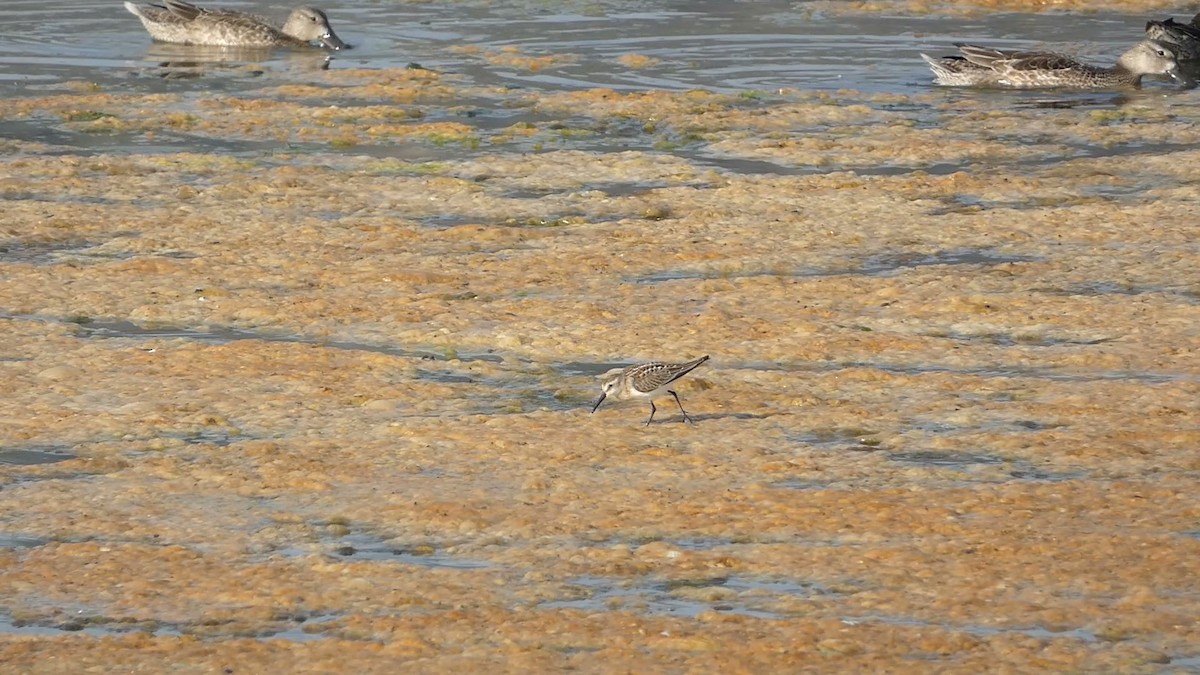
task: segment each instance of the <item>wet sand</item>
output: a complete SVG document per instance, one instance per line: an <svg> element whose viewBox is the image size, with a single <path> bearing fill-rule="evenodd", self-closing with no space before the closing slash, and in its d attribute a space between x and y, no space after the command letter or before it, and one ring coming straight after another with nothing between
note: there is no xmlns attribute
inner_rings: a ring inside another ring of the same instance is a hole
<svg viewBox="0 0 1200 675"><path fill-rule="evenodd" d="M1197 94L1151 85L1142 93L1068 97L1069 107L1048 106L1055 96L925 90L911 94L795 89L743 92L512 89L422 69L277 70L261 64L261 88L200 99L188 91L150 92L80 82L0 103L5 128L50 130L2 140L0 251L0 505L0 661L15 671L261 672L266 671L708 671L1193 672L1200 667L1200 495L1200 360ZM644 402L590 409L605 369L651 359L677 360L713 356L677 389L695 424L684 424L668 398L649 427ZM88 151L86 138L193 144L197 151ZM506 53L506 68L553 69L539 54Z"/></svg>

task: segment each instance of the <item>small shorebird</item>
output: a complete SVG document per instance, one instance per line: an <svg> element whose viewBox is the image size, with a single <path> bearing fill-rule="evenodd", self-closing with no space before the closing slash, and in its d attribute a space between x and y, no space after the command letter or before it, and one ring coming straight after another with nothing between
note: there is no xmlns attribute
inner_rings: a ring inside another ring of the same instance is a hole
<svg viewBox="0 0 1200 675"><path fill-rule="evenodd" d="M614 369L605 373L601 395L593 407L592 412L596 411L606 398L611 395L619 400L638 398L650 400L651 414L646 424L648 426L652 421L656 411L653 399L665 393L669 394L674 398L682 413L685 421L692 422L682 405L676 392L668 387L709 359L708 354L684 363L667 363L655 362Z"/></svg>
<svg viewBox="0 0 1200 675"><path fill-rule="evenodd" d="M128 1L124 3L125 8L140 19L152 38L159 41L178 44L257 48L306 45L313 41L319 41L323 46L333 50L346 49L347 45L339 39L330 26L326 15L319 9L303 7L293 10L282 28L277 28L261 17L233 10L201 8L183 0L162 0L162 4L136 4Z"/></svg>
<svg viewBox="0 0 1200 675"><path fill-rule="evenodd" d="M1144 40L1120 56L1115 67L1105 68L1083 63L1069 56L1048 52L1007 51L955 42L963 56L933 57L921 54L933 72L937 84L952 86L985 86L1023 89L1056 87L1086 89L1139 87L1144 75L1169 75L1177 78L1178 66L1174 52L1165 45L1149 40Z"/></svg>

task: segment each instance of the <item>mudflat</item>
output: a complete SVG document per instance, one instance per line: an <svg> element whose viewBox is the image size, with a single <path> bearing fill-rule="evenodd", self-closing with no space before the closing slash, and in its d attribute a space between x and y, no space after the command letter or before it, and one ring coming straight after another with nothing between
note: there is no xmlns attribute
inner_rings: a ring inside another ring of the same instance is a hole
<svg viewBox="0 0 1200 675"><path fill-rule="evenodd" d="M41 96L0 100L4 123L48 126L58 136L0 140L0 382L0 620L0 661L13 670L46 672L513 671L847 672L872 670L1182 672L1200 668L1200 454L1199 129L1194 94L1156 88L1067 105L929 90L915 95L793 89L747 92L505 89L426 69L338 69L264 74L261 90L208 97L115 90L80 81ZM647 360L683 360L712 355L677 388L695 424L684 423L668 397L650 427L644 402L590 409L604 370ZM120 135L195 139L196 152L90 152L79 138ZM476 123L479 108L518 111L513 123ZM445 154L438 161L405 159L411 147ZM506 67L551 68L510 53Z"/></svg>

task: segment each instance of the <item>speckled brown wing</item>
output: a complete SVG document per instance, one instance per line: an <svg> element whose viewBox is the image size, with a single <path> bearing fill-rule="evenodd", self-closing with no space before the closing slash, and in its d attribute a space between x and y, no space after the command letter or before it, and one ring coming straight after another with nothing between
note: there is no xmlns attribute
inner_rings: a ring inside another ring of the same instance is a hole
<svg viewBox="0 0 1200 675"><path fill-rule="evenodd" d="M166 7L176 16L187 21L200 21L219 27L223 30L236 30L241 27L253 30L261 30L265 29L272 32L277 32L266 18L258 15L232 10L198 7L182 0L165 0Z"/></svg>
<svg viewBox="0 0 1200 675"><path fill-rule="evenodd" d="M1014 54L1005 62L1005 66L1015 71L1030 71L1047 72L1061 70L1088 70L1092 68L1064 55L1046 52L1019 52Z"/></svg>
<svg viewBox="0 0 1200 675"><path fill-rule="evenodd" d="M980 46L962 43L955 43L962 54L964 59L970 63L987 68L993 68L997 62L1007 59L1014 53Z"/></svg>
<svg viewBox="0 0 1200 675"><path fill-rule="evenodd" d="M190 3L179 0L164 0L165 6L161 7L167 10L174 16L184 21L193 21L206 11Z"/></svg>
<svg viewBox="0 0 1200 675"><path fill-rule="evenodd" d="M697 359L684 363L677 364L661 363L649 363L634 367L629 374L633 384L639 391L648 392L661 388L682 377L710 358L706 355Z"/></svg>
<svg viewBox="0 0 1200 675"><path fill-rule="evenodd" d="M1168 18L1162 21L1148 21L1145 28L1147 35L1150 39L1159 39L1165 37L1175 37L1196 40L1200 40L1200 24L1196 24L1196 19L1200 19L1200 14L1189 24L1184 24L1177 22L1172 18Z"/></svg>
<svg viewBox="0 0 1200 675"><path fill-rule="evenodd" d="M1057 70L1088 68L1084 64L1064 55L1049 52L1031 51L1008 51L961 43L955 43L968 62L981 66L998 70L1051 72Z"/></svg>

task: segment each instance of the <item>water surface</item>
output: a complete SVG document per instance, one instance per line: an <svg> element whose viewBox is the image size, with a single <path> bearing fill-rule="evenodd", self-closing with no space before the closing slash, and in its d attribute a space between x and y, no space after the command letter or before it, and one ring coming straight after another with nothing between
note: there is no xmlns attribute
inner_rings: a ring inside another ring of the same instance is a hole
<svg viewBox="0 0 1200 675"><path fill-rule="evenodd" d="M772 1L746 3L706 0L682 2L588 2L586 11L569 3L445 3L325 3L333 27L355 48L334 54L330 67L398 68L416 62L427 68L466 75L477 83L546 89L612 88L620 90L701 88L722 92L788 88L841 89L909 94L930 90L930 76L918 52L951 52L953 42L966 40L1010 48L1053 44L1104 63L1141 38L1145 17L1113 14L992 14L976 18L858 14L837 16L812 12L804 3ZM84 80L115 88L174 91L201 87L195 83L137 77L167 60L203 62L219 58L208 50L154 45L138 21L117 0L87 0L63 4L9 0L0 9L0 78L16 86L16 94L44 92L67 80ZM476 53L513 48L526 54L571 56L573 62L536 72L487 64ZM302 70L322 67L325 54L317 50L278 50L266 53L235 55L234 62L264 60L271 68ZM255 89L257 75L246 73L228 79L213 67L201 88L211 90ZM217 4L281 20L286 9L270 3L232 0ZM638 69L624 67L615 60L631 53L658 59L657 65Z"/></svg>

